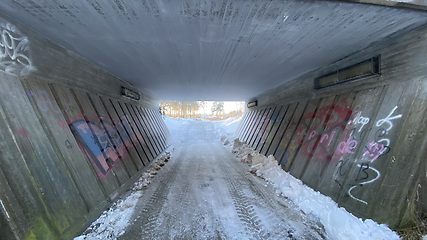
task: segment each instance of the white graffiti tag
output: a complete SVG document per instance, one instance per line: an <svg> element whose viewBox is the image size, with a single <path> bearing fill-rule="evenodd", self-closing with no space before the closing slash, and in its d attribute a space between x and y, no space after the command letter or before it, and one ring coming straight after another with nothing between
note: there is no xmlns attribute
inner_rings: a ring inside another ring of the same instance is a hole
<svg viewBox="0 0 427 240"><path fill-rule="evenodd" d="M34 70L32 64L30 56L30 51L28 45L29 42L27 37L25 36L13 25L0 18L0 70L19 75L27 75L30 71Z"/></svg>
<svg viewBox="0 0 427 240"><path fill-rule="evenodd" d="M358 132L362 132L361 131L365 125L369 123L370 119L366 117L363 117L361 114L361 112L358 112L353 121L353 124L361 124L361 126L358 131Z"/></svg>
<svg viewBox="0 0 427 240"><path fill-rule="evenodd" d="M386 123L389 125L387 129L385 130L387 131L391 130L393 127L393 125L391 121L392 120L398 119L402 117L402 114L396 115L397 116L392 116L395 111L399 107L395 106L392 110L387 117L384 118L379 120L376 124L377 127L379 127Z"/></svg>
<svg viewBox="0 0 427 240"><path fill-rule="evenodd" d="M365 204L366 206L368 203L366 201L359 199L352 195L351 191L356 188L360 186L361 187L366 184L372 183L379 179L381 175L379 171L373 167L367 166L367 168L365 170L371 169L370 170L374 171L377 175L376 177L370 180L363 182L360 183L356 185L351 187L348 191L348 195L353 199L357 201ZM364 167L363 166L359 164L357 166L360 168Z"/></svg>
<svg viewBox="0 0 427 240"><path fill-rule="evenodd" d="M393 116L398 107L396 105L386 117L381 119L376 122L376 127L382 127L378 129L377 134L375 141L371 141L368 146L365 146L366 150L363 154L364 159L362 164L358 164L359 171L356 177L356 182L367 179L365 181L361 182L356 185L352 186L347 192L350 197L355 200L366 205L369 203L365 201L356 197L352 194L352 190L358 187L362 187L367 184L371 184L379 179L381 175L379 171L371 166L381 155L387 154L390 150L390 146L391 140L386 136L393 128L393 120L399 119L403 116L401 114ZM363 118L359 113L354 120L356 124L361 122L362 126L360 129L369 122L369 118ZM376 176L372 179L368 180L369 178L368 170L375 172ZM394 156L391 161L394 161ZM360 174L363 177L359 177Z"/></svg>

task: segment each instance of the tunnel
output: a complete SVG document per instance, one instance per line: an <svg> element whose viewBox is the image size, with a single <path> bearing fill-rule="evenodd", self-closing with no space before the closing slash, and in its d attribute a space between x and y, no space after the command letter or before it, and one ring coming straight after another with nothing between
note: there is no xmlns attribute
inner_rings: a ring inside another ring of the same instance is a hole
<svg viewBox="0 0 427 240"><path fill-rule="evenodd" d="M427 79L427 3L423 0L352 0L346 1L256 0L187 0L177 1L131 0L127 1L75 0L47 1L1 0L0 5L0 217L0 239L88 239L79 236L94 228L91 224L125 198L133 195L136 210L129 228L93 239L377 239L372 226L386 227L396 237L409 238L408 232L421 240L427 237L427 139L426 135ZM225 122L200 121L162 116L160 101L244 101L244 113L233 122L236 130L227 135L218 134ZM297 204L319 195L339 211L344 211L366 227L368 235L339 235L339 225L357 226L325 215L329 222ZM314 195L298 195L280 190L266 170L275 169L275 179L290 188L297 185Z"/></svg>

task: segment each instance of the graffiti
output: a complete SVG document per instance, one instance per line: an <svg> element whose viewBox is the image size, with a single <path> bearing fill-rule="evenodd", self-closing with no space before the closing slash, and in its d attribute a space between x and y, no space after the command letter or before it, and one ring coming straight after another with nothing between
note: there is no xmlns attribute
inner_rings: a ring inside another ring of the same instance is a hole
<svg viewBox="0 0 427 240"><path fill-rule="evenodd" d="M69 140L66 140L65 143L66 147L70 149L72 148L72 146Z"/></svg>
<svg viewBox="0 0 427 240"><path fill-rule="evenodd" d="M100 176L106 176L114 165L125 155L125 148L118 133L110 123L101 120L99 126L89 121L79 120L81 121L76 121L70 124L70 128L71 128L82 149L87 155L97 169Z"/></svg>
<svg viewBox="0 0 427 240"><path fill-rule="evenodd" d="M357 185L350 187L347 193L353 199L366 205L368 205L368 203L366 201L359 199L352 195L351 191L358 187L362 187L367 184L372 183L379 179L381 175L379 171L378 170L374 168L369 166L369 164L358 164L357 167L360 167L358 176L362 170L366 176L366 177L362 179L366 179L370 176L369 175L367 172L367 170L371 170L375 172L377 176L370 180L362 182Z"/></svg>
<svg viewBox="0 0 427 240"><path fill-rule="evenodd" d="M26 138L28 138L28 134L26 130L23 128L19 128L18 131L21 137Z"/></svg>
<svg viewBox="0 0 427 240"><path fill-rule="evenodd" d="M30 71L34 70L30 56L29 42L27 37L22 34L15 26L8 22L0 18L0 69L7 72L12 73L19 75L27 75Z"/></svg>
<svg viewBox="0 0 427 240"><path fill-rule="evenodd" d="M363 163L359 166L358 164L359 169L358 173L356 177L356 181L364 180L369 178L369 175L367 171L369 168L369 164L367 163Z"/></svg>
<svg viewBox="0 0 427 240"><path fill-rule="evenodd" d="M355 153L354 150L357 146L357 144L358 144L356 140L351 140L351 137L349 137L347 141L343 142L340 142L337 147L338 152L342 154L353 154Z"/></svg>
<svg viewBox="0 0 427 240"><path fill-rule="evenodd" d="M361 131L365 125L369 123L370 119L366 117L363 117L361 114L361 112L358 112L353 121L348 124L351 124L356 125L361 124L361 126L358 131L358 132L362 132Z"/></svg>
<svg viewBox="0 0 427 240"><path fill-rule="evenodd" d="M37 105L38 109L43 112L47 112L52 111L56 113L61 113L60 108L59 110L57 106L56 108L50 99L49 96L47 92L43 90L39 90L37 91L26 91L27 96L30 97L37 97L40 99L38 104Z"/></svg>
<svg viewBox="0 0 427 240"><path fill-rule="evenodd" d="M266 120L266 127L264 132L261 138L260 143L261 146L265 143L267 139L271 129L273 125L274 124L276 123L276 119L279 112L279 111L276 110L271 117Z"/></svg>
<svg viewBox="0 0 427 240"><path fill-rule="evenodd" d="M386 130L387 132L391 130L393 127L393 125L391 121L392 120L398 119L402 117L402 114L396 115L397 116L392 116L395 111L399 107L395 106L391 112L390 112L388 116L384 118L379 120L376 124L377 127L379 127L383 125L383 124L387 124L389 125L387 129Z"/></svg>
<svg viewBox="0 0 427 240"><path fill-rule="evenodd" d="M2 208L5 213L8 219L9 217L10 219L10 216L2 201L0 198L0 203L2 207Z"/></svg>
<svg viewBox="0 0 427 240"><path fill-rule="evenodd" d="M368 155L368 157L372 159L371 162L375 161L384 151L385 147L383 144L379 144L376 142L372 142L369 144L369 148L365 146L365 148L368 150L364 152L363 156Z"/></svg>
<svg viewBox="0 0 427 240"><path fill-rule="evenodd" d="M397 115L393 116L398 107L396 105L387 116L377 121L375 125L377 127L381 127L375 133L374 138L376 138L367 145L369 146L365 146L365 150L362 156L362 163L357 165L359 169L358 173L355 179L356 183L362 180L370 179L369 170L376 173L376 175L373 179L359 183L351 187L347 192L349 196L353 199L366 205L369 203L365 201L356 197L352 194L352 190L356 189L358 187L363 187L364 185L373 183L379 179L381 175L379 171L371 166L369 166L382 156L387 154L391 150L390 147L391 140L385 136L391 131L393 127L393 122L391 121L401 118L402 114Z"/></svg>
<svg viewBox="0 0 427 240"><path fill-rule="evenodd" d="M306 126L299 127L297 131L298 136L302 135L307 128L311 120L311 130L306 141L302 142L300 139L301 153L310 157L318 157L319 159L328 160L332 159L333 155L337 152L332 143L339 134L336 133L345 129L345 127L352 113L352 110L335 105L321 107L316 113L307 114L303 118L302 124ZM357 147L357 142L349 139L349 140L340 143L337 147L339 149L338 153L344 154L347 153L354 153L353 149ZM315 129L321 128L324 123L326 130L319 132Z"/></svg>

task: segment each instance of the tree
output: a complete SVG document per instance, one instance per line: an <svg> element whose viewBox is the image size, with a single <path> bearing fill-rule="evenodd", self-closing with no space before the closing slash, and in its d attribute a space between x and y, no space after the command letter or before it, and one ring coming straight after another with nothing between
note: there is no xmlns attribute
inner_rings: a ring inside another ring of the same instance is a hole
<svg viewBox="0 0 427 240"><path fill-rule="evenodd" d="M200 106L203 110L203 114L206 114L206 107L207 103L204 101L200 101L198 102L199 106L200 109Z"/></svg>
<svg viewBox="0 0 427 240"><path fill-rule="evenodd" d="M222 114L223 116L224 110L224 102L222 101L215 101L214 100L213 105L211 109L212 113L213 114L215 115L219 113L220 115Z"/></svg>

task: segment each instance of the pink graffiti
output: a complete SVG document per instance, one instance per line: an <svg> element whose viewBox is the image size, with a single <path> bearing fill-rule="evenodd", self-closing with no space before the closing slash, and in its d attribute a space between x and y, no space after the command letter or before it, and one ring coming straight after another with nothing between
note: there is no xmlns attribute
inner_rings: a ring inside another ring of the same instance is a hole
<svg viewBox="0 0 427 240"><path fill-rule="evenodd" d="M58 125L62 128L66 127L65 126L62 121L58 121Z"/></svg>
<svg viewBox="0 0 427 240"><path fill-rule="evenodd" d="M337 150L342 154L354 154L354 150L357 146L358 142L355 140L351 140L351 138L350 136L347 140L347 141L340 142L338 146L337 145Z"/></svg>
<svg viewBox="0 0 427 240"><path fill-rule="evenodd" d="M297 130L297 134L298 138L303 138L307 127L310 127L310 131L307 132L308 136L306 140L297 141L301 147L301 153L310 157L317 157L318 159L329 160L333 157L336 152L335 148L333 148L334 138L340 137L336 133L344 129L353 111L347 107L349 104L345 102L339 105L331 105L322 107L316 112L307 114L302 118L301 125ZM341 151L337 151L342 154L347 153L354 153L353 149L357 146L357 142L349 139L348 141L340 143Z"/></svg>
<svg viewBox="0 0 427 240"><path fill-rule="evenodd" d="M369 144L369 148L367 148L368 150L364 152L363 156L368 155L369 158L372 158L371 162L375 161L381 155L384 150L385 146L383 144L379 144L376 142L372 142Z"/></svg>

